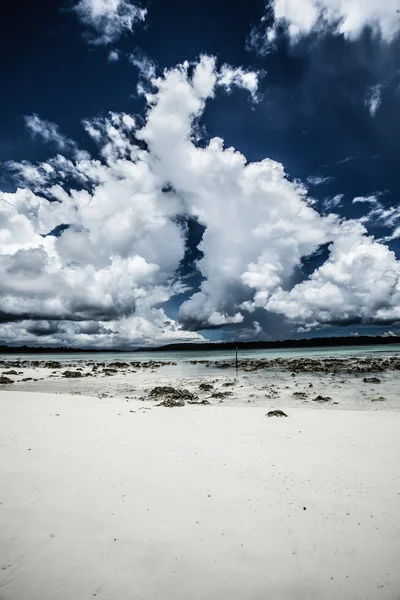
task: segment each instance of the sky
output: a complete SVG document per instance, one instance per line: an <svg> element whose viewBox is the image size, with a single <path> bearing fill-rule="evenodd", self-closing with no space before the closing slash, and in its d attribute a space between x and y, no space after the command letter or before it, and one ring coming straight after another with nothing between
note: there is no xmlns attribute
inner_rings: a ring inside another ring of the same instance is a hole
<svg viewBox="0 0 400 600"><path fill-rule="evenodd" d="M123 348L209 340L268 340L339 335L390 335L400 332L400 181L398 174L400 127L400 0L190 0L43 0L9 3L3 9L1 45L0 146L0 344L92 348Z"/></svg>

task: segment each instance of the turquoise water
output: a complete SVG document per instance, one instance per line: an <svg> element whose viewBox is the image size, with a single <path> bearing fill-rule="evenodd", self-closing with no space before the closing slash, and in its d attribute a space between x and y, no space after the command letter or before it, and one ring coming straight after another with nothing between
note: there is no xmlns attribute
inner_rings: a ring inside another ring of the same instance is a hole
<svg viewBox="0 0 400 600"><path fill-rule="evenodd" d="M231 360L236 355L234 351L217 350L213 351L193 351L143 352L116 352L76 353L26 354L18 355L0 354L0 359L15 360L56 360L61 362L94 360L106 362L111 361L147 361L152 360L181 362L193 360ZM333 356L337 357L370 355L389 356L400 354L400 344L389 344L385 345L365 346L355 347L351 346L335 347L276 349L248 350L240 350L238 354L239 359L252 358L265 359L307 357L324 357Z"/></svg>

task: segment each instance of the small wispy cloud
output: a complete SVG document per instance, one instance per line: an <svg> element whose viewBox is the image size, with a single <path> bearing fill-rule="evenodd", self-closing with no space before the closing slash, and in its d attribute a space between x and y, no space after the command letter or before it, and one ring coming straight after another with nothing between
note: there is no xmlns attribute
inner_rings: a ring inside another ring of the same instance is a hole
<svg viewBox="0 0 400 600"><path fill-rule="evenodd" d="M259 76L263 74L255 71L247 71L241 67L237 68L233 68L227 65L223 65L220 71L219 78L219 83L229 91L234 87L241 87L249 91L252 97L253 101L257 101L259 99L257 94L259 81Z"/></svg>
<svg viewBox="0 0 400 600"><path fill-rule="evenodd" d="M363 223L369 223L380 227L391 228L393 229L392 233L382 238L383 241L389 241L400 238L400 228L399 224L400 220L400 207L396 206L385 206L379 198L384 195L384 192L376 192L375 194L363 197L357 197L353 199L352 204L359 203L369 204L371 208L368 213L361 217L359 221Z"/></svg>
<svg viewBox="0 0 400 600"><path fill-rule="evenodd" d="M361 203L368 203L372 205L375 205L379 203L378 198L379 193L375 195L355 197L352 201L352 204Z"/></svg>
<svg viewBox="0 0 400 600"><path fill-rule="evenodd" d="M400 238L400 226L394 229L390 235L383 238L385 242L391 241Z"/></svg>
<svg viewBox="0 0 400 600"><path fill-rule="evenodd" d="M307 178L307 183L311 185L316 186L324 184L333 181L334 178L330 176L322 177L324 176L310 176L308 177Z"/></svg>
<svg viewBox="0 0 400 600"><path fill-rule="evenodd" d="M108 58L109 62L116 62L119 60L120 56L118 50L113 50L109 52Z"/></svg>
<svg viewBox="0 0 400 600"><path fill-rule="evenodd" d="M150 59L147 55L143 53L140 49L136 48L133 53L129 54L128 57L129 61L139 70L141 76L145 79L150 81L152 79L156 76L156 63Z"/></svg>
<svg viewBox="0 0 400 600"><path fill-rule="evenodd" d="M339 206L340 206L344 197L344 194L338 194L333 197L328 198L324 199L323 204L323 208L326 210L330 210Z"/></svg>
<svg viewBox="0 0 400 600"><path fill-rule="evenodd" d="M24 117L25 123L33 137L40 137L46 142L55 145L59 151L76 151L77 147L74 141L61 134L57 125L49 121L42 119L34 113L33 115L28 115Z"/></svg>
<svg viewBox="0 0 400 600"><path fill-rule="evenodd" d="M378 84L377 85L371 86L368 91L365 101L365 105L368 109L371 117L374 117L377 113L381 105L382 101L382 85Z"/></svg>

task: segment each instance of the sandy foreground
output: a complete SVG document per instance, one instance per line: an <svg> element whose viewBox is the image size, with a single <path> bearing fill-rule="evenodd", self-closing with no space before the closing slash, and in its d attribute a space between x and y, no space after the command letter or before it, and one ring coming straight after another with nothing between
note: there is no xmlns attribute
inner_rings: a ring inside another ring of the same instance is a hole
<svg viewBox="0 0 400 600"><path fill-rule="evenodd" d="M243 600L400 599L400 413L395 411L330 410L278 406L289 413L289 418L267 418L265 407L187 406L172 409L122 399L10 391L1 391L0 484L0 600L82 600L96 597L104 599Z"/></svg>

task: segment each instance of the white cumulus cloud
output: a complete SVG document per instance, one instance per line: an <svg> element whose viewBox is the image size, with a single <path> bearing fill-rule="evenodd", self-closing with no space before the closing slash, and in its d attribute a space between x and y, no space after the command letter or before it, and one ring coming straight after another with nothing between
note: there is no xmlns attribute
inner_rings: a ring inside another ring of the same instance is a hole
<svg viewBox="0 0 400 600"><path fill-rule="evenodd" d="M330 255L327 261L311 275L309 279L295 286L290 290L280 290L267 302L267 308L275 312L280 312L295 323L313 324L314 327L322 324L343 323L381 323L395 321L400 318L400 264L395 255L384 245L367 236L362 224L349 221L341 224L338 228L333 242L330 247Z"/></svg>
<svg viewBox="0 0 400 600"><path fill-rule="evenodd" d="M132 32L136 24L144 21L146 17L146 9L141 8L138 4L129 0L79 0L74 7L74 9L82 23L87 27L90 33L90 42L97 45L107 45L116 41L127 31Z"/></svg>
<svg viewBox="0 0 400 600"><path fill-rule="evenodd" d="M86 120L83 127L99 147L99 159L84 153L68 158L59 154L40 164L13 164L24 184L14 193L0 193L0 312L3 316L0 339L27 342L37 338L43 343L66 343L85 346L122 346L200 338L196 330L207 327L235 326L253 329L259 334L264 314L305 330L334 323L365 322L391 323L400 318L400 263L386 245L369 236L360 222L342 220L335 214L320 214L309 201L306 187L287 178L283 165L268 158L257 162L248 162L245 156L216 137L200 145L196 143L196 125L206 106L220 88L230 91L239 86L255 96L257 75L225 66L219 69L214 58L205 55L195 64L184 63L153 79L153 90L144 94L147 105L144 126L131 115L110 113L107 118ZM185 253L186 231L181 218L196 218L205 230L198 248L203 253L196 265L203 279L199 289L188 290L177 273ZM299 280L303 259L319 253L322 245L329 245L329 257L307 279ZM189 296L180 309L179 322L168 317L161 306L183 292ZM47 235L61 226L58 236ZM379 208L369 201L372 210Z"/></svg>
<svg viewBox="0 0 400 600"><path fill-rule="evenodd" d="M400 32L400 17L398 0L273 0L271 1L266 2L266 13L260 25L254 28L251 32L249 42L252 47L261 51L268 51L276 39L278 28L283 26L287 31L291 42L295 43L302 37L312 34L324 35L327 31L337 35L342 35L346 38L352 40L357 39L367 27L378 37L385 42L390 43Z"/></svg>

